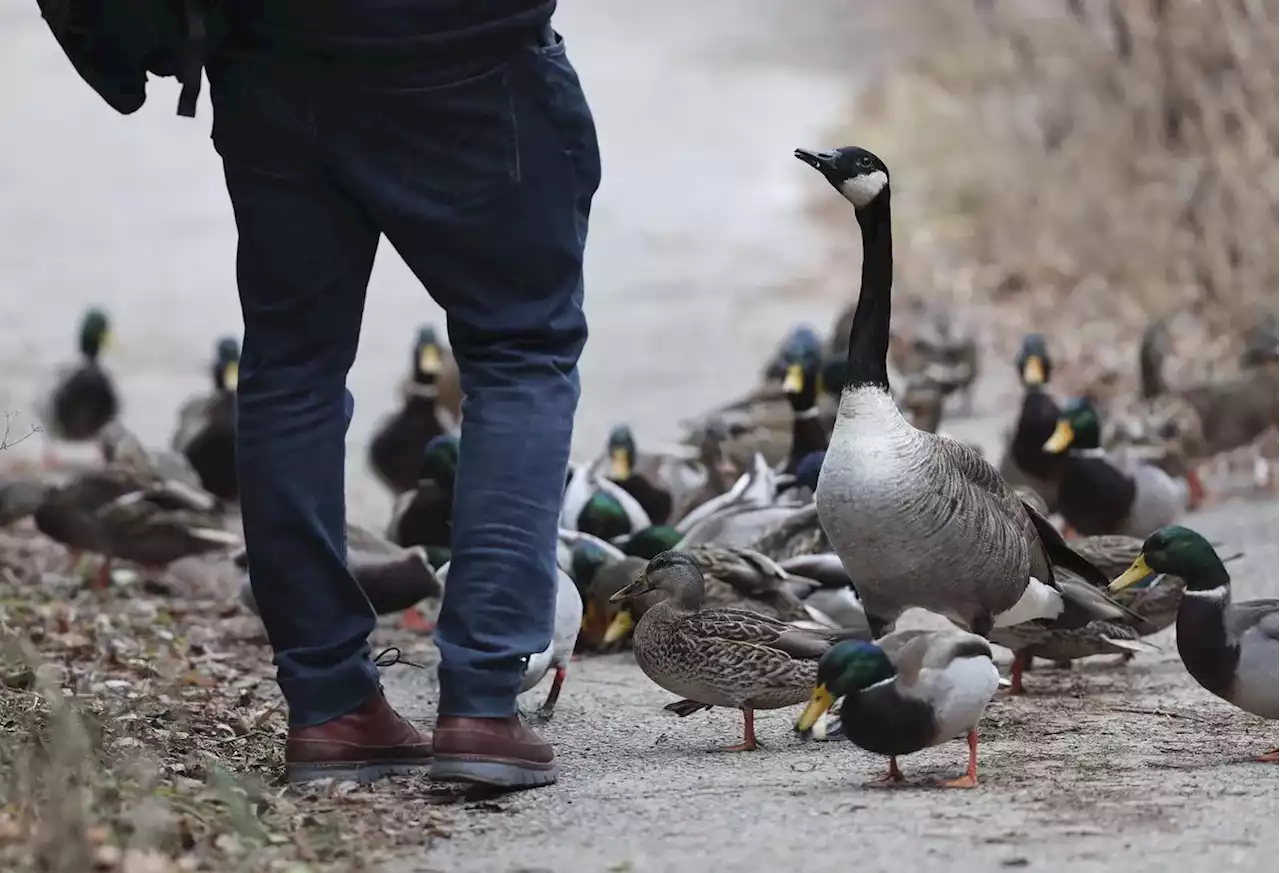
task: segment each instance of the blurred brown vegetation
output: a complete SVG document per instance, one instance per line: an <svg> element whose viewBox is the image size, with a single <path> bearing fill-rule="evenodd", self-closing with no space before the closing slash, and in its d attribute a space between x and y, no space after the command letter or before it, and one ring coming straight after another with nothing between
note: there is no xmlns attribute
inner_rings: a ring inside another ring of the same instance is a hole
<svg viewBox="0 0 1280 873"><path fill-rule="evenodd" d="M1134 370L1136 335L1148 318L1178 312L1175 357L1200 370L1239 355L1238 337L1276 307L1277 275L1277 3L1252 0L902 0L894 16L894 38L909 47L915 59L862 94L842 139L881 150L894 172L900 294L947 299L980 314L979 325L997 354L1011 353L1025 329L1043 329L1063 355L1089 370Z"/></svg>

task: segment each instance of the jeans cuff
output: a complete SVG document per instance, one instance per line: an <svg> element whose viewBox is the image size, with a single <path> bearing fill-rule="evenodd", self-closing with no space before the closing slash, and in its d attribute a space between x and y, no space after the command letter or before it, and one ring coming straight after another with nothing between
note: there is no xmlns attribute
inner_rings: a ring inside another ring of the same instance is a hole
<svg viewBox="0 0 1280 873"><path fill-rule="evenodd" d="M381 689L377 668L365 653L319 675L287 678L278 676L278 682L289 708L288 723L291 728L309 727L325 723L354 711Z"/></svg>
<svg viewBox="0 0 1280 873"><path fill-rule="evenodd" d="M471 667L451 666L441 663L438 668L439 688L438 716L486 717L499 718L516 714L516 699L523 676L524 662L519 662L511 669L478 669Z"/></svg>

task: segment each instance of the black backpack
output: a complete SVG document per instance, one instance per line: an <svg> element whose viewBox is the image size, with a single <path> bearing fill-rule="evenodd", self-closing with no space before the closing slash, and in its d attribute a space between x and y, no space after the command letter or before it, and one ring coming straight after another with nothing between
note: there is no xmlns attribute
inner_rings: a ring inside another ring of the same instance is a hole
<svg viewBox="0 0 1280 873"><path fill-rule="evenodd" d="M217 7L220 0L37 0L42 15L80 76L118 112L128 115L144 105L148 73L164 77L176 77L182 85L177 114L194 118L206 57L225 28Z"/></svg>

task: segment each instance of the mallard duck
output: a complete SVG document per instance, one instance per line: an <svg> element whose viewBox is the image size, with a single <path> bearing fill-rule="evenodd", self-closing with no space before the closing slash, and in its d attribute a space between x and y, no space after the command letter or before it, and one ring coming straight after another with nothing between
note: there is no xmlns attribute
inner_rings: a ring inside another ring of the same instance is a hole
<svg viewBox="0 0 1280 873"><path fill-rule="evenodd" d="M906 330L895 330L891 337L889 356L896 369L907 378L920 377L937 387L943 399L957 393L963 393L966 412L972 413L972 390L978 374L978 348L976 339L952 309L918 300L911 301L914 310L908 318Z"/></svg>
<svg viewBox="0 0 1280 873"><path fill-rule="evenodd" d="M150 448L144 445L138 437L116 420L108 424L99 435L98 442L105 463L118 465L132 471L142 479L156 479L181 483L198 492L209 494L202 486L198 475L186 458L177 452Z"/></svg>
<svg viewBox="0 0 1280 873"><path fill-rule="evenodd" d="M583 602L584 608L580 638L584 646L593 651L606 651L616 647L625 631L606 645L605 638L612 627L620 607L609 599L633 581L647 563L647 559L628 555L609 543L582 532L561 530L561 541L569 550L569 574L573 580ZM626 622L634 624L629 615Z"/></svg>
<svg viewBox="0 0 1280 873"><path fill-rule="evenodd" d="M548 694L538 713L544 720L551 717L562 688L583 620L583 602L572 578L562 570L557 569L557 589L552 638L545 649L528 657L518 693L527 692L537 686L549 671L554 671L553 682ZM436 575L441 585L446 586L449 567L447 563L437 571Z"/></svg>
<svg viewBox="0 0 1280 873"><path fill-rule="evenodd" d="M634 498L653 524L664 524L671 519L673 505L672 494L655 484L637 470L637 449L634 434L628 425L619 425L611 431L607 446L610 465L608 478Z"/></svg>
<svg viewBox="0 0 1280 873"><path fill-rule="evenodd" d="M652 522L638 501L617 484L599 472L604 458L599 458L591 462L570 468L561 510L560 527L571 530L582 530L611 541L651 526Z"/></svg>
<svg viewBox="0 0 1280 873"><path fill-rule="evenodd" d="M1044 444L1054 433L1060 411L1057 403L1047 389L1054 368L1043 335L1034 332L1024 337L1015 362L1023 389L1023 396L1018 419L998 469L1005 481L1012 486L1027 485L1045 499L1046 517L1056 505L1060 462L1044 451Z"/></svg>
<svg viewBox="0 0 1280 873"><path fill-rule="evenodd" d="M636 626L632 645L638 665L653 682L683 698L666 708L682 716L716 706L740 709L744 718L743 741L725 751L752 751L758 747L754 729L754 711L795 705L807 699L817 673L817 659L836 642L834 632L805 629L747 609L706 606L703 574L698 561L688 553L671 550L654 557L636 580L611 598L618 603L652 594L657 602L646 610Z"/></svg>
<svg viewBox="0 0 1280 873"><path fill-rule="evenodd" d="M54 442L83 442L95 439L106 425L116 418L120 410L120 401L112 378L100 363L100 354L110 346L111 334L109 318L103 310L91 307L83 316L79 331L79 349L81 357L77 362L61 366L55 373L53 386L43 393L37 404L37 414L43 426L46 466L52 466L56 461L53 451Z"/></svg>
<svg viewBox="0 0 1280 873"><path fill-rule="evenodd" d="M1025 504L973 447L916 429L904 419L891 394L887 373L892 281L892 237L889 170L879 158L861 148L849 147L821 153L798 148L795 155L816 169L854 206L863 237L862 289L851 327L846 382L815 497L821 524L854 580L873 628L884 628L906 607L918 606L952 618L983 636L995 627L1067 615L1075 622L1087 622L1087 609L1068 612L1061 589L1054 583L1052 565L1057 562L1101 586L1103 575L1067 546L1049 521Z"/></svg>
<svg viewBox="0 0 1280 873"><path fill-rule="evenodd" d="M402 548L353 523L347 523L347 565L356 581L364 592L377 615L385 615L408 610L425 600L440 600L443 590L428 557L427 550L419 546ZM241 586L241 601L257 615L258 609L247 574L249 569L247 552L242 549L232 557L233 564L246 575Z"/></svg>
<svg viewBox="0 0 1280 873"><path fill-rule="evenodd" d="M789 454L783 470L794 475L801 461L811 453L825 451L829 433L822 420L819 402L823 392L821 383L822 369L821 347L817 335L811 332L800 334L781 350L781 362L785 368L783 375L783 389L793 413Z"/></svg>
<svg viewBox="0 0 1280 873"><path fill-rule="evenodd" d="M414 346L412 369L409 377L402 387L403 401L401 408L384 419L375 430L369 445L369 462L374 473L385 486L397 495L414 490L419 480L418 475L424 448L433 438L447 431L441 419L442 390L447 382L457 383L456 365L438 341L433 327L425 326L420 329Z"/></svg>
<svg viewBox="0 0 1280 873"><path fill-rule="evenodd" d="M1240 357L1241 372L1233 377L1213 379L1170 389L1163 374L1167 331L1162 320L1153 325L1151 339L1145 338L1142 364L1144 398L1123 411L1128 420L1124 440L1141 445L1157 444L1161 451L1161 466L1168 472L1184 477L1189 485L1191 506L1199 505L1207 495L1198 471L1199 463L1210 457L1248 445L1280 422L1280 387L1274 326L1264 325L1245 341Z"/></svg>
<svg viewBox="0 0 1280 873"><path fill-rule="evenodd" d="M763 455L756 453L750 472L744 473L729 491L703 504L678 521L673 527L683 534L682 546L686 547L698 545L745 546L791 514L794 505L781 503L779 496L795 479L779 474L769 466Z"/></svg>
<svg viewBox="0 0 1280 873"><path fill-rule="evenodd" d="M833 553L799 555L779 562L780 568L790 576L787 582L788 589L807 607L829 618L838 626L844 629L861 631L866 638L871 639L870 628L863 608L852 582L838 556Z"/></svg>
<svg viewBox="0 0 1280 873"><path fill-rule="evenodd" d="M819 627L835 627L837 622L804 604L791 590L792 577L775 562L764 555L748 549L702 546L682 549L679 553L698 567L702 580L703 601L712 607L740 608L760 613L785 622L811 623ZM655 593L652 597L632 596L615 613L602 642L609 645L627 637L642 618L646 611L662 599Z"/></svg>
<svg viewBox="0 0 1280 873"><path fill-rule="evenodd" d="M749 543L748 547L764 554L777 561L782 561L799 556L830 552L830 544L820 524L816 504L810 503L804 506L787 510L788 514Z"/></svg>
<svg viewBox="0 0 1280 873"><path fill-rule="evenodd" d="M222 500L238 501L239 492L235 458L235 426L236 406L235 393L238 382L240 351L238 340L226 336L216 344L212 369L213 390L195 396L186 401L179 411L177 427L171 441L172 449L185 457L197 475L202 488Z"/></svg>
<svg viewBox="0 0 1280 873"><path fill-rule="evenodd" d="M1059 458L1058 510L1068 525L1082 535L1121 533L1139 538L1175 520L1186 510L1190 494L1187 483L1175 479L1158 467L1134 458L1106 453L1101 447L1101 420L1095 407L1086 398L1073 398L1063 405L1053 435L1044 443L1044 450Z"/></svg>
<svg viewBox="0 0 1280 873"><path fill-rule="evenodd" d="M685 423L685 442L690 445L699 444L710 426L722 427L727 435L725 450L738 467L745 467L756 453L762 454L771 466L787 465L794 442L795 408L788 398L787 385L792 359L813 358L817 368L814 424L806 425L814 433L821 427L824 445L835 410L834 398L823 388L826 369L831 362L824 353L821 340L809 325L798 325L783 338L774 355L769 358L764 375L764 382L742 398Z"/></svg>
<svg viewBox="0 0 1280 873"><path fill-rule="evenodd" d="M901 629L874 642L842 641L828 650L819 661L810 700L794 727L804 736L841 696L841 732L859 747L891 758L886 780L902 781L896 758L966 735L970 751L966 775L943 783L945 787L970 788L977 787L977 725L998 688L999 678L988 642L980 636L958 630Z"/></svg>
<svg viewBox="0 0 1280 873"><path fill-rule="evenodd" d="M109 569L112 559L128 560L148 568L158 568L185 557L226 550L240 544L240 538L222 527L215 497L181 482L153 478L116 463L71 475L65 483L53 489L33 515L38 531L76 551L96 552L104 557L93 586L105 587L109 580Z"/></svg>
<svg viewBox="0 0 1280 873"><path fill-rule="evenodd" d="M1278 687L1280 683L1280 620L1275 597L1232 603L1229 574L1213 548L1198 532L1174 524L1160 529L1147 538L1132 566L1111 583L1111 591L1121 591L1155 572L1174 574L1186 580L1186 587L1177 616L1177 650L1188 671L1203 688L1249 713L1274 721L1278 716ZM1276 763L1279 752L1274 749L1259 759Z"/></svg>
<svg viewBox="0 0 1280 873"><path fill-rule="evenodd" d="M386 540L403 547L422 546L430 550L433 566L438 567L443 560L448 560L448 551L451 543L453 499L459 452L458 437L442 434L432 439L423 449L418 470L418 482L415 489L398 496L386 534Z"/></svg>

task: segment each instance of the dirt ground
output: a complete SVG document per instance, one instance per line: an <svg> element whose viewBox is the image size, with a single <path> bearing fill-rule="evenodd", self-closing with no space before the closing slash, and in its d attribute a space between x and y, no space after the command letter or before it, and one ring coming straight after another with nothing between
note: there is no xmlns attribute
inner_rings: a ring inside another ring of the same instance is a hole
<svg viewBox="0 0 1280 873"><path fill-rule="evenodd" d="M721 709L680 720L660 708L673 698L642 675L629 654L579 660L545 734L555 743L564 772L552 788L500 798L460 799L449 839L437 841L424 857L389 869L397 873L445 871L452 873L684 873L773 870L802 865L806 871L977 871L1011 869L1094 871L1204 871L1250 873L1277 868L1277 768L1250 759L1276 745L1276 726L1245 714L1202 690L1181 667L1170 630L1153 640L1164 650L1116 668L1111 658L1090 659L1065 672L1041 662L1029 676L1027 696L993 701L981 726L980 787L968 792L935 788L933 782L962 773L967 750L956 741L903 759L906 784L890 787L876 783L887 762L844 742L803 743L789 730L796 708L759 714L756 727L765 748L752 754L717 752L740 738L741 716ZM1277 503L1232 501L1191 517L1189 524L1247 554L1232 565L1236 598L1277 596ZM399 668L384 674L390 694L404 712L429 720L435 700L433 672ZM527 695L532 709L545 687Z"/></svg>

